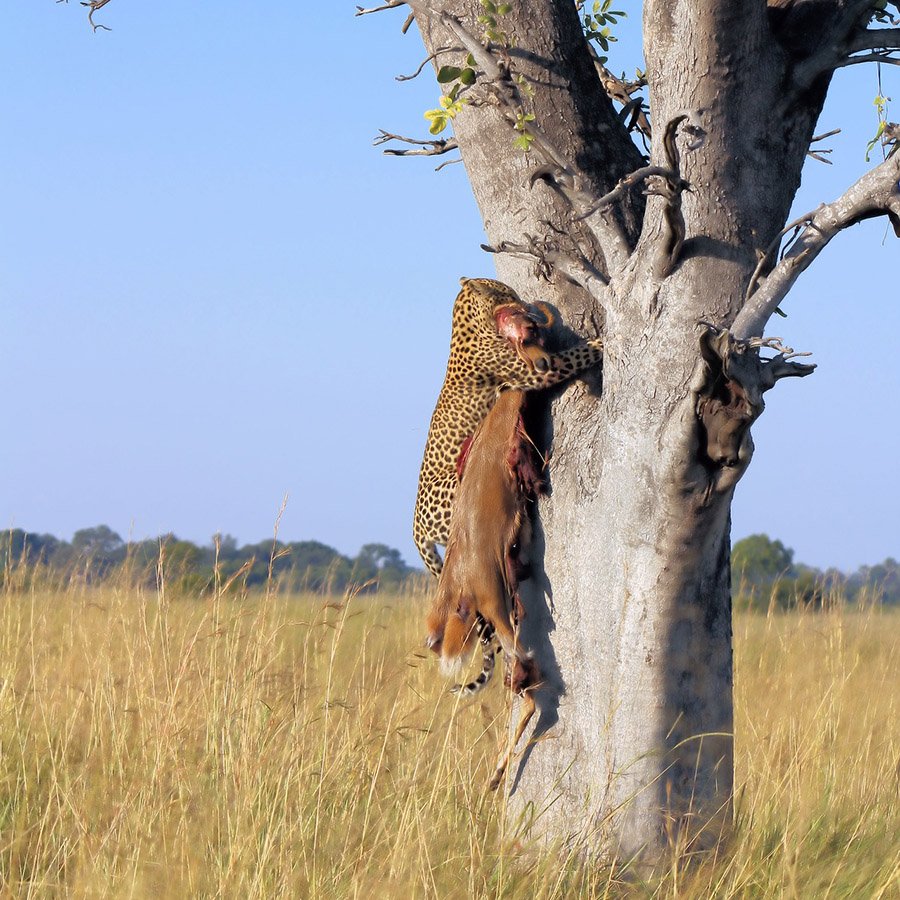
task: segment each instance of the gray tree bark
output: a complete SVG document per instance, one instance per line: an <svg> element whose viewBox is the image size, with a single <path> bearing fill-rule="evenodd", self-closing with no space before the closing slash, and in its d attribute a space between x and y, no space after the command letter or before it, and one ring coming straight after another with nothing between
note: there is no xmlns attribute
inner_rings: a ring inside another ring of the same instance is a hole
<svg viewBox="0 0 900 900"><path fill-rule="evenodd" d="M737 341L727 331L753 300L748 285L791 284L799 271L764 254L785 224L833 68L870 17L868 4L819 1L813 20L803 17L809 3L644 2L644 37L653 132L650 164L671 172L673 159L665 137L674 135L686 189L642 198L641 185L623 192L623 202L591 212L591 201L614 189L621 178L646 165L602 88L572 0L516 0L501 22L510 44L477 54L479 79L452 125L491 245L519 247L496 257L498 275L528 300L550 300L577 333L605 336L603 379L587 379L553 398L545 421L552 493L541 505L535 550L540 574L531 581L522 633L544 676L532 742L510 774L513 802L537 834L553 838L581 836L594 848L655 859L668 846L707 847L729 828L733 782L730 509L733 491L753 452L747 427L762 409L762 393L780 377L810 371L779 357L767 365L754 345ZM429 54L440 50L434 65L463 65L468 38L481 43L480 2L410 2ZM896 161L889 161L875 201L838 211L836 231L868 214L898 215ZM513 147L515 109L533 113L534 142L528 154ZM768 298L738 337L756 338L778 299ZM666 128L684 114L706 134L692 152L688 133ZM533 100L515 89L520 77L533 87Z"/></svg>

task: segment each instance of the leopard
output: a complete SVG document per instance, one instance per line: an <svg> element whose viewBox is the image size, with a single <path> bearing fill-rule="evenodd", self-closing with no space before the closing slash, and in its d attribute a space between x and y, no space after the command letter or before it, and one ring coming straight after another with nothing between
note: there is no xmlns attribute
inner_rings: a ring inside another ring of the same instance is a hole
<svg viewBox="0 0 900 900"><path fill-rule="evenodd" d="M523 353L521 345L499 333L497 310L512 307L530 310L512 287L500 281L486 278L462 278L460 291L453 305L450 347L446 373L431 420L420 471L414 514L413 540L427 569L438 578L444 562L436 546L446 546L449 537L452 506L459 482L458 462L462 450L492 407L501 390L513 389L531 391L552 387L602 362L603 344L600 338L586 340L537 362L533 353Z"/></svg>

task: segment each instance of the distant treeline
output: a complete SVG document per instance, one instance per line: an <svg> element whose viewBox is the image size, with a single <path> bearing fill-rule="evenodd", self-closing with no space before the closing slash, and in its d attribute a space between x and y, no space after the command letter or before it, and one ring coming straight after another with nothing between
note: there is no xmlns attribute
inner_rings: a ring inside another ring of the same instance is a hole
<svg viewBox="0 0 900 900"><path fill-rule="evenodd" d="M764 534L756 534L736 542L732 549L732 580L737 605L757 608L805 606L821 607L835 600L864 604L877 602L892 605L900 604L900 563L890 557L873 566L862 566L850 575L835 568L824 570L793 562L794 551Z"/></svg>
<svg viewBox="0 0 900 900"><path fill-rule="evenodd" d="M203 547L169 534L146 540L126 542L109 527L102 525L77 531L70 542L48 535L13 529L0 533L0 575L4 584L22 584L41 577L58 582L100 583L123 577L128 583L165 584L180 590L199 593L226 586L241 589L268 585L276 590L342 593L349 589L396 591L428 587L424 571L407 566L398 550L379 543L366 544L353 559L318 541L284 542L269 539L241 546L231 535L216 535ZM736 606L758 608L826 605L835 598L860 603L900 604L900 563L891 558L848 574L834 568L823 571L794 561L794 551L762 533L735 542L732 552L732 578Z"/></svg>
<svg viewBox="0 0 900 900"><path fill-rule="evenodd" d="M220 586L252 588L268 584L280 590L338 593L354 588L394 591L407 587L412 581L423 577L423 572L407 565L398 550L376 543L364 545L353 559L318 541L283 542L270 539L240 546L231 535L215 535L207 545L200 546L169 533L152 539L127 542L106 525L76 531L70 543L49 534L30 533L17 528L0 533L0 570L4 583L22 582L23 576L61 581L102 582L117 578L154 585L161 581L180 590L202 592Z"/></svg>

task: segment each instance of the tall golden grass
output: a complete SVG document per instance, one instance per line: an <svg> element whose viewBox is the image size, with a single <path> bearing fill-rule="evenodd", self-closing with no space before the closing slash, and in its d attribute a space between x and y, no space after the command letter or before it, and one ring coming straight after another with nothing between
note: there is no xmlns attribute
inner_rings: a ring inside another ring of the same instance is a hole
<svg viewBox="0 0 900 900"><path fill-rule="evenodd" d="M899 710L900 614L878 608L740 615L736 621L737 826L731 842L718 856L688 867L677 856L649 881L619 865L524 843L502 797L483 790L509 719L503 691L495 685L479 702L457 703L421 647L423 598L358 595L338 602L315 596L178 597L124 585L9 590L0 597L0 875L4 895L19 897L539 897L896 897L900 892Z"/></svg>

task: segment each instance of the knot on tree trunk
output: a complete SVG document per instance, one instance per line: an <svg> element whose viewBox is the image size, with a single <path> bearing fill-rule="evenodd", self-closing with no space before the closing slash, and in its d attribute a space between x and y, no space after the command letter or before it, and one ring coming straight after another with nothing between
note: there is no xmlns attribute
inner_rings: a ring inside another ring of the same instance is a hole
<svg viewBox="0 0 900 900"><path fill-rule="evenodd" d="M749 462L751 451L749 428L764 410L763 394L782 377L805 377L815 369L815 365L790 361L795 357L805 355L783 345L780 338L754 338L747 340L735 338L728 329L722 329L703 321L704 329L699 341L703 365L703 379L697 391L696 412L701 431L700 449L701 461L710 468L744 469ZM759 356L762 348L777 350L777 356L767 359Z"/></svg>

